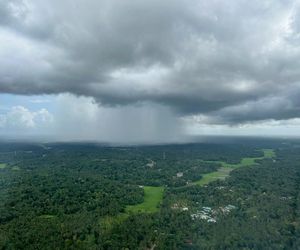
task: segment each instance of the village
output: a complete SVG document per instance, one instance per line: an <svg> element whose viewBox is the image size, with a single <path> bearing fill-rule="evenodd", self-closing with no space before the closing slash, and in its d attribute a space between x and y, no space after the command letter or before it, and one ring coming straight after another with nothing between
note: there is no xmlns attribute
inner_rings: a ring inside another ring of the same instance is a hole
<svg viewBox="0 0 300 250"><path fill-rule="evenodd" d="M193 214L191 214L191 218L194 220L199 219L204 220L207 222L212 223L216 223L219 216L222 215L224 215L223 216L228 214L233 210L237 208L236 206L230 204L225 206L221 207L216 208L218 209L213 209L210 207L203 206L200 210Z"/></svg>

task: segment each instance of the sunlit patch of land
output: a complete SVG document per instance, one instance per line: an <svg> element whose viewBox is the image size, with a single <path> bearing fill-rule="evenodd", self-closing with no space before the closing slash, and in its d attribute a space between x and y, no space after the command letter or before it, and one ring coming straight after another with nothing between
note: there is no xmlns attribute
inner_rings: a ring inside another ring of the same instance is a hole
<svg viewBox="0 0 300 250"><path fill-rule="evenodd" d="M265 149L261 150L264 152L264 158L272 158L276 157L276 154L274 150L272 149Z"/></svg>
<svg viewBox="0 0 300 250"><path fill-rule="evenodd" d="M195 182L192 183L195 184L202 186L207 184L218 179L224 179L229 176L230 172L235 168L226 167L222 167L217 170L217 171L209 173L203 175L201 179Z"/></svg>
<svg viewBox="0 0 300 250"><path fill-rule="evenodd" d="M14 171L19 171L20 169L20 167L16 166L14 166L10 169Z"/></svg>
<svg viewBox="0 0 300 250"><path fill-rule="evenodd" d="M140 213L138 212L147 213L151 213L156 212L158 211L160 202L162 201L164 189L163 187L157 187L145 186L144 189L144 202L136 205L130 205L126 207L126 213Z"/></svg>
<svg viewBox="0 0 300 250"><path fill-rule="evenodd" d="M52 219L57 217L55 215L45 214L44 215L40 215L39 218L46 219Z"/></svg>
<svg viewBox="0 0 300 250"><path fill-rule="evenodd" d="M2 169L6 168L7 165L4 163L0 163L0 169Z"/></svg>

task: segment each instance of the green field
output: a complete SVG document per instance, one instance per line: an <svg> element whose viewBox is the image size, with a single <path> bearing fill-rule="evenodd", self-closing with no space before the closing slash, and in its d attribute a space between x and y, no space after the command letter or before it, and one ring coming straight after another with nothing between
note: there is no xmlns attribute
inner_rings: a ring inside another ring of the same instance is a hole
<svg viewBox="0 0 300 250"><path fill-rule="evenodd" d="M21 169L17 166L13 166L11 169L14 171L19 171Z"/></svg>
<svg viewBox="0 0 300 250"><path fill-rule="evenodd" d="M276 157L276 155L273 149L264 149L262 150L264 153L264 158L272 158Z"/></svg>
<svg viewBox="0 0 300 250"><path fill-rule="evenodd" d="M6 163L0 163L0 169L4 169L8 166L7 165ZM16 170L20 170L20 168L18 166L15 166L11 167L11 170L18 171Z"/></svg>
<svg viewBox="0 0 300 250"><path fill-rule="evenodd" d="M242 167L249 166L257 164L256 161L257 160L263 159L265 157L259 157L255 158L243 158L240 163L236 164L231 164L221 161L214 161L214 163L218 163L222 165L223 167L232 168L237 168Z"/></svg>
<svg viewBox="0 0 300 250"><path fill-rule="evenodd" d="M0 169L2 169L6 168L6 164L4 163L0 163Z"/></svg>
<svg viewBox="0 0 300 250"><path fill-rule="evenodd" d="M272 158L276 156L274 150L272 149L263 149L264 156L260 157L247 158L243 158L240 163L236 164L231 164L221 161L207 161L205 162L218 163L222 165L222 167L217 170L217 171L209 173L203 175L201 179L192 183L194 185L198 185L202 186L207 184L218 179L224 179L229 176L231 171L237 168L249 166L259 164L255 161L257 160L261 160L267 158Z"/></svg>
<svg viewBox="0 0 300 250"><path fill-rule="evenodd" d="M218 179L225 179L230 173L234 168L224 167L222 167L218 169L218 171L213 172L206 174L203 175L201 179L195 182L192 183L194 184L200 185L202 186L207 184Z"/></svg>
<svg viewBox="0 0 300 250"><path fill-rule="evenodd" d="M205 161L207 162L214 163L218 163L222 165L223 167L236 168L248 166L255 165L257 164L256 160L261 160L267 158L271 158L275 157L275 153L273 149L262 149L264 156L260 157L246 158L242 158L241 162L237 164L230 164L223 161Z"/></svg>
<svg viewBox="0 0 300 250"><path fill-rule="evenodd" d="M55 215L45 214L44 215L40 215L39 218L46 219L52 219L57 217Z"/></svg>
<svg viewBox="0 0 300 250"><path fill-rule="evenodd" d="M126 213L137 213L141 212L148 213L152 213L158 211L160 202L162 201L164 189L163 187L157 187L145 186L144 189L144 202L136 205L130 205L126 207Z"/></svg>

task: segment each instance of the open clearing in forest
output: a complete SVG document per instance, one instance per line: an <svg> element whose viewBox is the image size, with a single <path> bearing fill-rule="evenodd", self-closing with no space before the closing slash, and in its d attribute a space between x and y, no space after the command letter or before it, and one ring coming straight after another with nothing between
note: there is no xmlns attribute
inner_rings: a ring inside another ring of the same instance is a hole
<svg viewBox="0 0 300 250"><path fill-rule="evenodd" d="M272 158L276 157L276 155L273 149L264 149L262 150L264 153L264 158Z"/></svg>
<svg viewBox="0 0 300 250"><path fill-rule="evenodd" d="M19 171L20 169L18 166L14 166L10 169L14 171Z"/></svg>
<svg viewBox="0 0 300 250"><path fill-rule="evenodd" d="M145 186L143 187L144 191L144 202L136 205L128 205L126 208L126 213L137 213L141 212L148 213L152 213L158 211L160 202L161 202L163 197L164 187L159 187Z"/></svg>
<svg viewBox="0 0 300 250"><path fill-rule="evenodd" d="M0 163L0 169L2 169L6 168L6 164L4 163Z"/></svg>
<svg viewBox="0 0 300 250"><path fill-rule="evenodd" d="M3 169L7 168L7 164L5 163L0 163L0 169ZM14 171L20 170L21 169L17 166L13 166L9 168Z"/></svg>
<svg viewBox="0 0 300 250"><path fill-rule="evenodd" d="M40 215L39 218L46 219L50 219L57 218L55 215L45 214L44 215Z"/></svg>
<svg viewBox="0 0 300 250"><path fill-rule="evenodd" d="M231 164L221 161L207 161L205 162L218 163L222 165L222 167L217 170L217 171L209 173L203 175L201 179L192 183L194 185L198 185L202 186L207 184L218 179L224 179L229 176L231 171L237 168L249 166L258 164L255 160L260 160L268 158L272 158L275 157L275 153L273 149L263 149L264 156L260 157L247 158L243 158L240 163L236 164Z"/></svg>
<svg viewBox="0 0 300 250"><path fill-rule="evenodd" d="M200 185L202 186L207 184L218 179L224 179L229 176L230 172L235 168L224 167L222 167L218 169L219 170L214 172L208 173L203 175L201 179L195 182L192 183L194 184Z"/></svg>
<svg viewBox="0 0 300 250"><path fill-rule="evenodd" d="M262 149L264 156L260 157L244 158L242 158L241 162L237 164L230 164L223 161L205 161L207 162L214 163L218 163L222 165L223 167L236 168L248 166L259 164L255 161L264 159L268 158L272 158L275 157L275 153L273 149Z"/></svg>

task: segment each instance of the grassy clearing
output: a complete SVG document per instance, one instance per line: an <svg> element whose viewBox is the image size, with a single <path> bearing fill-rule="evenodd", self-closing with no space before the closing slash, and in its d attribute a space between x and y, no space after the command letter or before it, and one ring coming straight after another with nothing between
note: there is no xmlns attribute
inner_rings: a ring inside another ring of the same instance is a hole
<svg viewBox="0 0 300 250"><path fill-rule="evenodd" d="M46 219L52 219L57 217L55 215L43 214L45 215L40 215L39 218Z"/></svg>
<svg viewBox="0 0 300 250"><path fill-rule="evenodd" d="M10 167L8 168L14 171L17 171L21 169L17 166L11 166L13 167ZM7 168L7 164L5 163L0 163L0 169L3 169Z"/></svg>
<svg viewBox="0 0 300 250"><path fill-rule="evenodd" d="M257 158L242 158L241 162L236 164L233 164L227 163L223 161L205 161L208 163L217 163L221 165L222 165L222 167L228 168L232 168L232 169L241 167L253 165L258 164L255 161L259 159L261 159L264 157L259 157Z"/></svg>
<svg viewBox="0 0 300 250"><path fill-rule="evenodd" d="M234 169L232 168L226 167L222 167L218 169L219 170L214 172L208 173L203 175L201 179L193 183L194 184L202 186L207 184L218 179L224 179L229 176L230 172Z"/></svg>
<svg viewBox="0 0 300 250"><path fill-rule="evenodd" d="M14 166L10 169L14 171L19 171L20 169L20 167L16 166Z"/></svg>
<svg viewBox="0 0 300 250"><path fill-rule="evenodd" d="M260 160L267 158L272 158L276 156L274 150L272 149L262 149L262 151L264 154L265 155L261 157L243 158L242 158L241 162L237 164L230 164L223 161L207 161L205 162L212 163L217 163L222 165L222 167L236 168L248 166L259 164L255 161Z"/></svg>
<svg viewBox="0 0 300 250"><path fill-rule="evenodd" d="M264 149L262 150L264 153L264 158L272 158L276 157L276 155L273 149Z"/></svg>
<svg viewBox="0 0 300 250"><path fill-rule="evenodd" d="M7 165L4 163L0 163L0 169L2 169L6 168Z"/></svg>
<svg viewBox="0 0 300 250"><path fill-rule="evenodd" d="M255 161L260 160L267 158L273 158L276 156L274 150L272 149L263 149L264 156L260 157L247 158L243 158L240 163L236 164L231 164L221 161L205 161L208 162L213 163L217 163L222 165L222 167L217 170L217 171L206 174L203 175L201 179L192 183L194 184L202 186L207 184L218 179L224 179L229 176L231 171L237 168L251 166L259 164Z"/></svg>
<svg viewBox="0 0 300 250"><path fill-rule="evenodd" d="M164 189L163 187L157 187L145 186L144 189L144 202L136 205L130 205L126 207L126 213L151 213L156 212L158 211L160 202L162 201Z"/></svg>

